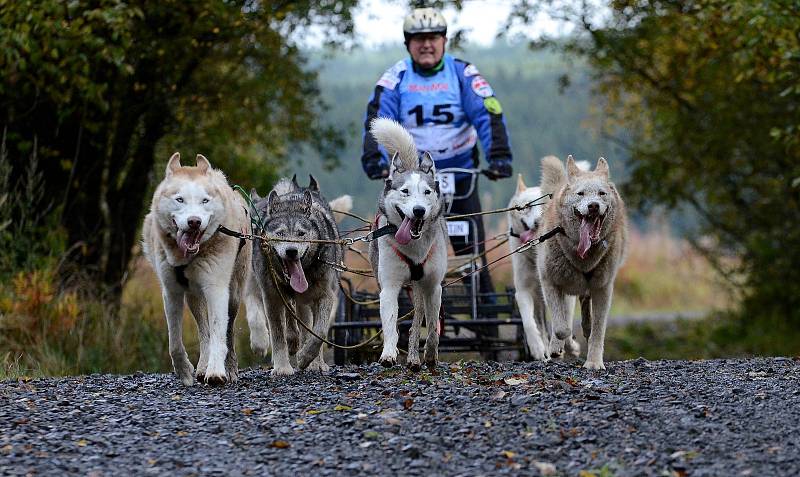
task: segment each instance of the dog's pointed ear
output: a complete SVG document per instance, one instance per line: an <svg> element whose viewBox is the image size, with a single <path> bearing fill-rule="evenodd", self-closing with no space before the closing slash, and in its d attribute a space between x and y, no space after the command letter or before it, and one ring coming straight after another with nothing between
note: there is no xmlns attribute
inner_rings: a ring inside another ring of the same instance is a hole
<svg viewBox="0 0 800 477"><path fill-rule="evenodd" d="M395 173L401 173L405 172L405 168L402 163L401 159L398 153L395 153L392 157L391 161L390 168L389 178L392 178Z"/></svg>
<svg viewBox="0 0 800 477"><path fill-rule="evenodd" d="M208 172L211 167L210 163L207 158L200 154L197 154L196 159L196 165L199 171L204 174Z"/></svg>
<svg viewBox="0 0 800 477"><path fill-rule="evenodd" d="M250 193L250 198L253 203L260 201L263 198L259 196L259 195L256 188L251 188Z"/></svg>
<svg viewBox="0 0 800 477"><path fill-rule="evenodd" d="M610 178L609 177L609 169L607 161L602 157L600 157L595 168L594 172L599 173L605 176L606 179Z"/></svg>
<svg viewBox="0 0 800 477"><path fill-rule="evenodd" d="M278 195L276 191L272 190L269 195L267 201L266 214L269 215L273 212L278 199Z"/></svg>
<svg viewBox="0 0 800 477"><path fill-rule="evenodd" d="M313 175L309 174L309 184L308 189L312 191L319 192L319 186L317 181L314 177Z"/></svg>
<svg viewBox="0 0 800 477"><path fill-rule="evenodd" d="M169 177L179 169L182 167L180 161L180 152L175 152L170 158L167 165L166 170L166 177Z"/></svg>
<svg viewBox="0 0 800 477"><path fill-rule="evenodd" d="M295 174L293 174L291 181L295 189L300 189L299 183L297 181L297 175Z"/></svg>
<svg viewBox="0 0 800 477"><path fill-rule="evenodd" d="M312 192L309 190L304 190L303 193L303 206L304 212L306 215L310 215L312 206Z"/></svg>
<svg viewBox="0 0 800 477"><path fill-rule="evenodd" d="M524 182L523 176L520 172L518 175L517 188L517 193L520 193L527 189L527 188Z"/></svg>
<svg viewBox="0 0 800 477"><path fill-rule="evenodd" d="M568 181L572 181L576 175L577 176L581 172L579 167L576 164L574 159L572 155L568 155L566 162L567 167L567 171Z"/></svg>
<svg viewBox="0 0 800 477"><path fill-rule="evenodd" d="M392 186L392 179L390 178L388 178L384 180L384 193L386 193L391 190Z"/></svg>
<svg viewBox="0 0 800 477"><path fill-rule="evenodd" d="M435 176L435 165L432 157L429 152L425 151L422 155L419 160L419 169L426 174L431 174L429 175Z"/></svg>

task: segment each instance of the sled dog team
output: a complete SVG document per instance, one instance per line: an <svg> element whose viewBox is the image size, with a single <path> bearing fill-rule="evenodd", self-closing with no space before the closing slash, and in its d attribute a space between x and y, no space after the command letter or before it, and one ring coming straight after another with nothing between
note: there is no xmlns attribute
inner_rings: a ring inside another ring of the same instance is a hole
<svg viewBox="0 0 800 477"><path fill-rule="evenodd" d="M254 210L231 188L222 172L212 167L206 158L198 154L195 166L183 166L177 152L169 159L164 180L157 187L143 229L143 251L160 280L169 336L169 350L175 372L185 386L198 381L216 385L238 380L238 369L234 346L234 323L241 301L246 307L252 350L262 355L272 348L273 376L294 374L295 368L320 371L329 369L322 357L322 341L315 336L326 337L337 305L339 271L329 264L340 264L344 254L334 213L350 211L353 202L348 195L326 202L314 177L305 188L294 179L281 179L264 198L252 189L250 196ZM543 158L541 186L527 188L521 175L509 206L522 206L546 194L552 198L545 204L508 212L511 251L557 227L560 232L545 242L512 255L514 283L528 350L537 361L568 354L578 356L580 347L573 337L572 324L576 298L580 300L583 332L588 342L586 369L603 369L604 334L616 274L624 259L627 237L625 206L609 176L608 163L600 157L593 172L578 166L570 155L565 166L553 155ZM398 362L398 294L409 284L413 293L413 318L408 343L418 343L422 322L425 318L427 335L422 361L417 346L410 344L406 364L411 370L419 370L422 362L433 368L438 361L438 320L447 261L447 233L442 199L431 155L418 151L409 132L391 119L377 118L371 125L371 133L392 157L389 176L379 197L375 228L392 227L393 234L382 235L369 243L369 258L380 289L380 315L384 337L380 362L388 367ZM182 341L182 321L184 300L197 322L201 352L196 367L191 364ZM251 231L271 240L248 240L222 233L219 228L250 234L252 213L261 229Z"/></svg>

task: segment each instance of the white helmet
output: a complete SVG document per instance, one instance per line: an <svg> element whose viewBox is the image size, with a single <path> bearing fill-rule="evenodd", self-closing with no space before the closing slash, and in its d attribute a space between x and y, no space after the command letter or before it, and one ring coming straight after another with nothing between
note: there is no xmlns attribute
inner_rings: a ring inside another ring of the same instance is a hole
<svg viewBox="0 0 800 477"><path fill-rule="evenodd" d="M407 16L404 21L403 29L406 42L408 42L409 38L413 35L421 33L440 33L446 36L447 26L445 19L440 12L432 8L416 8Z"/></svg>

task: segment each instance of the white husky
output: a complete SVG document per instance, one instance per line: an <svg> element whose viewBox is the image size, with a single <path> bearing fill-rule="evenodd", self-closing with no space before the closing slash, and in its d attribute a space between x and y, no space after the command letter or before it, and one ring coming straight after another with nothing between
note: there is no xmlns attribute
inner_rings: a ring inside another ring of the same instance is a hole
<svg viewBox="0 0 800 477"><path fill-rule="evenodd" d="M537 247L533 247L524 252L516 253L511 256L516 300L522 320L528 351L534 360L549 360L548 348L551 331L546 316L546 309L536 264ZM534 205L520 210L512 210L507 213L510 251L515 250L527 242L540 236L542 232L541 227L542 205ZM540 187L526 187L521 173L519 173L516 192L510 200L509 207L520 207L537 200L543 201Z"/></svg>
<svg viewBox="0 0 800 477"><path fill-rule="evenodd" d="M422 317L426 317L427 335L424 360L429 368L434 368L438 359L438 321L442 291L441 284L447 269L447 236L440 191L435 178L435 167L431 156L426 152L420 157L411 135L398 122L385 118L376 118L371 125L371 133L392 157L389 175L379 199L379 228L391 223L398 228L395 235L385 235L370 243L370 260L380 288L380 313L384 338L383 350L379 361L385 366L391 366L396 362L398 354L397 342L398 296L403 285L410 283L413 291L414 315L410 332L407 365L416 371L421 365L418 350L418 343Z"/></svg>
<svg viewBox="0 0 800 477"><path fill-rule="evenodd" d="M212 384L221 384L238 379L238 370L233 338L234 324L251 259L251 248L238 239L217 232L220 225L236 231L249 231L250 224L243 200L230 187L221 171L213 169L205 157L198 154L196 167L181 167L179 153L175 153L168 162L165 179L158 186L154 194L150 211L145 218L143 230L143 252L155 270L161 285L169 336L169 350L175 371L184 385L192 385L194 381L194 369L189 360L182 341L182 325L184 296L197 323L200 340L200 356L197 365L197 379Z"/></svg>

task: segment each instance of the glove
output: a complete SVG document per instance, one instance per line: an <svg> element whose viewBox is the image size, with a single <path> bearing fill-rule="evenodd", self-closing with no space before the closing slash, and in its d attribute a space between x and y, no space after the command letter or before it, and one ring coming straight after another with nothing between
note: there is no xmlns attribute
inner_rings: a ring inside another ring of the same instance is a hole
<svg viewBox="0 0 800 477"><path fill-rule="evenodd" d="M495 181L494 180L511 177L512 173L511 159L496 159L491 161L488 169L484 170L484 174L491 180Z"/></svg>
<svg viewBox="0 0 800 477"><path fill-rule="evenodd" d="M364 169L366 173L369 178L374 180L387 178L389 174L388 166L376 160L364 162Z"/></svg>

